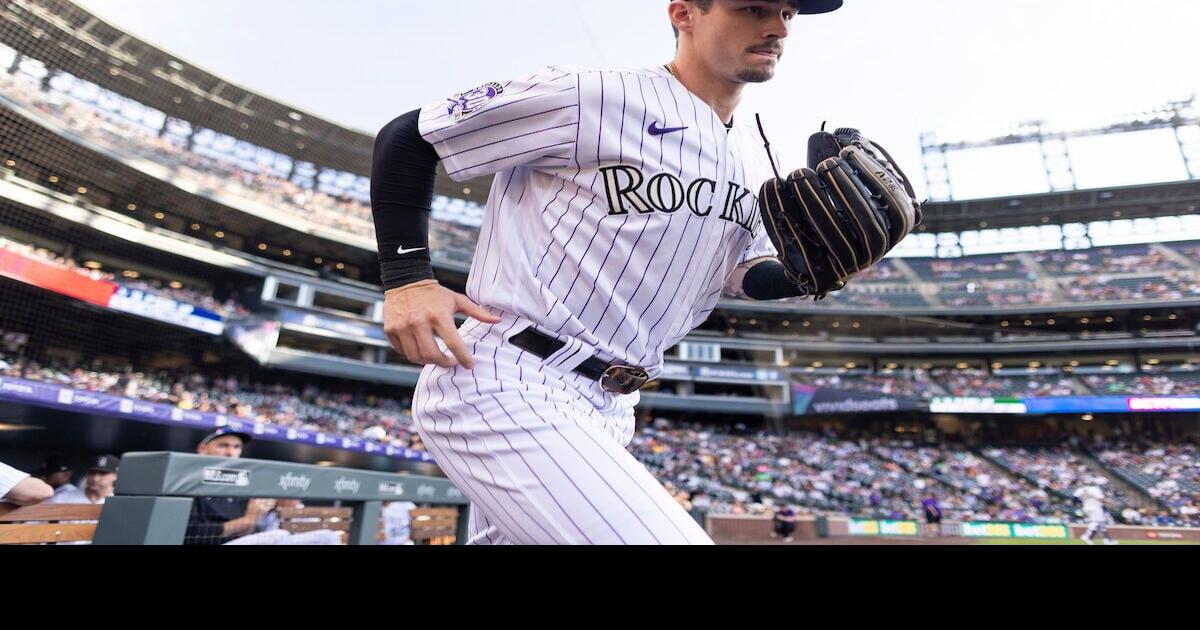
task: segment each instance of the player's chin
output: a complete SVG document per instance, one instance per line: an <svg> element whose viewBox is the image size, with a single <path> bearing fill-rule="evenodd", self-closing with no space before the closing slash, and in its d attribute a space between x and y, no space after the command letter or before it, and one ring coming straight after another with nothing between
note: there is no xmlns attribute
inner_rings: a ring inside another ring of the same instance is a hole
<svg viewBox="0 0 1200 630"><path fill-rule="evenodd" d="M744 83L761 83L769 81L775 76L775 66L773 65L762 67L749 67L740 69L737 74L738 80Z"/></svg>

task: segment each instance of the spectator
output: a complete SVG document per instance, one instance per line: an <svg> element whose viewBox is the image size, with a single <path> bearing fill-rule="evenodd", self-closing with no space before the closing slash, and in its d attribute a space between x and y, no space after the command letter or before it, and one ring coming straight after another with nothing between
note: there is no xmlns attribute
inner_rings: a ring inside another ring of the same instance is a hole
<svg viewBox="0 0 1200 630"><path fill-rule="evenodd" d="M30 506L47 500L54 496L54 489L43 481L5 464L0 461L0 502L6 502L20 506Z"/></svg>
<svg viewBox="0 0 1200 630"><path fill-rule="evenodd" d="M784 542L792 542L798 518L796 511L791 505L785 505L774 513L774 531L771 537L777 537L782 538Z"/></svg>
<svg viewBox="0 0 1200 630"><path fill-rule="evenodd" d="M925 519L930 531L933 536L941 536L940 526L942 515L941 507L935 494L931 490L922 502Z"/></svg>

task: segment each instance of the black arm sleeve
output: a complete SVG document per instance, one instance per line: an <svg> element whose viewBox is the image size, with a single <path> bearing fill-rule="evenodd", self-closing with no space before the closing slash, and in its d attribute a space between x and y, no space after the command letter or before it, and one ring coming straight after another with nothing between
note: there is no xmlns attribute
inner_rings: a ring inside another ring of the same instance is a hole
<svg viewBox="0 0 1200 630"><path fill-rule="evenodd" d="M774 260L768 260L751 267L744 276L742 289L746 296L754 300L775 300L805 296L805 292L794 284L787 276L782 264Z"/></svg>
<svg viewBox="0 0 1200 630"><path fill-rule="evenodd" d="M430 257L428 227L437 165L439 158L433 146L422 138L418 126L419 110L413 110L393 120L380 131L375 141L371 179L371 205L376 232L383 288L387 290L434 278Z"/></svg>

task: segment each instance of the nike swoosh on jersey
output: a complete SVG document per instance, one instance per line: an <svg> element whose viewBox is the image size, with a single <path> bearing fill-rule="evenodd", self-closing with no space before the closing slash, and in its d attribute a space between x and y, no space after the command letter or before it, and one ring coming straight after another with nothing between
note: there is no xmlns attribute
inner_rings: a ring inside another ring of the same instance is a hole
<svg viewBox="0 0 1200 630"><path fill-rule="evenodd" d="M659 136L689 129L686 126L665 128L659 127L656 121L649 126L648 132L653 136Z"/></svg>
<svg viewBox="0 0 1200 630"><path fill-rule="evenodd" d="M420 248L404 249L402 245L397 251L398 254L402 255L416 252L421 251L425 249L424 247Z"/></svg>

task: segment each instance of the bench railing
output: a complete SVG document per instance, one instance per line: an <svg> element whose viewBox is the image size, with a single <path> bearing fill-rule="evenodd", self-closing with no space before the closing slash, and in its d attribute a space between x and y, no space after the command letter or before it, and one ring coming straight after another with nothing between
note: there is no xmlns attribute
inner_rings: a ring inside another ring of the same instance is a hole
<svg viewBox="0 0 1200 630"><path fill-rule="evenodd" d="M6 504L0 504L0 545L27 544L40 544L70 542L86 542L92 540L101 512L102 505L82 504L45 504L26 507L18 507Z"/></svg>
<svg viewBox="0 0 1200 630"><path fill-rule="evenodd" d="M106 499L95 534L93 544L141 545L145 544L182 545L195 498L210 497L296 499L319 502L338 501L342 507L324 508L280 508L281 527L296 532L326 529L344 532L343 538L355 546L376 544L384 502L405 501L440 509L441 535L447 532L446 524L454 520L449 532L460 544L466 541L469 502L465 496L446 479L440 478L260 460L209 457L190 454L157 452L124 454L115 495Z"/></svg>

